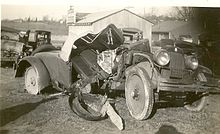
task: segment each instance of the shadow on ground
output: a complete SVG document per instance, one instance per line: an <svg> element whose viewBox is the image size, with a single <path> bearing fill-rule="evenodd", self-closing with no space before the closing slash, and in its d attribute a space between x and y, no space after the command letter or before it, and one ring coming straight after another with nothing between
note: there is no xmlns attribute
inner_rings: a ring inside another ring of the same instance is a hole
<svg viewBox="0 0 220 134"><path fill-rule="evenodd" d="M183 134L179 132L178 132L176 128L170 125L162 125L159 129L155 134Z"/></svg>
<svg viewBox="0 0 220 134"><path fill-rule="evenodd" d="M0 134L8 134L9 132L9 130L0 130Z"/></svg>
<svg viewBox="0 0 220 134"><path fill-rule="evenodd" d="M55 99L58 99L56 98L49 98L47 99L42 99L41 101L33 103L26 103L18 105L8 108L1 110L0 111L0 117L1 115L0 122L0 127L1 127L17 119L23 115L24 115L35 109L41 104L45 103L49 101L51 101Z"/></svg>

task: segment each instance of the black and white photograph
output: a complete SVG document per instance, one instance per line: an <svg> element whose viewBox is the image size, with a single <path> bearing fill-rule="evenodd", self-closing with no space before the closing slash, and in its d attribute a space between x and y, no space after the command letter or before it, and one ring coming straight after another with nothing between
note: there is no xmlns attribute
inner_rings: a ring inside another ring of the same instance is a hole
<svg viewBox="0 0 220 134"><path fill-rule="evenodd" d="M40 0L36 1L32 0L10 0L1 2L1 29L0 92L0 134L106 134L220 134L220 3L216 0L197 0L193 1L185 0L178 1L168 0L83 0L44 1Z"/></svg>

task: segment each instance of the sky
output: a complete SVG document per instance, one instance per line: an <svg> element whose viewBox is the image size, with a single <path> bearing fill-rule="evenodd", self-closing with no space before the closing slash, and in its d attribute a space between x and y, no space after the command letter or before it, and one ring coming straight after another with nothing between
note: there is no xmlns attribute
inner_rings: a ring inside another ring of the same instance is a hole
<svg viewBox="0 0 220 134"><path fill-rule="evenodd" d="M67 15L67 11L70 7L70 5L2 5L1 8L1 19L15 19L28 17L42 19L42 17L47 15L55 19L59 19L62 18L63 15ZM88 7L84 6L74 6L76 12L82 12L87 13L103 11L117 9L127 8L131 11L140 14L148 13L152 12L152 8L150 7L106 7L102 7L102 8L94 6L93 7L91 6ZM165 14L171 11L172 8L170 7L156 7L158 8L153 8L154 13L158 15Z"/></svg>
<svg viewBox="0 0 220 134"><path fill-rule="evenodd" d="M152 12L152 7L156 7L154 13L158 15L167 14L172 11L172 7L171 9L170 6L211 6L216 6L220 7L220 2L217 1L219 0L5 0L1 1L1 19L15 19L28 17L42 19L42 17L47 15L55 19L62 18L63 15L67 15L67 10L69 9L70 5L73 5L76 10L76 12L84 12L88 13L100 11L116 9L120 9L128 7L130 7L129 10L139 14L149 13Z"/></svg>

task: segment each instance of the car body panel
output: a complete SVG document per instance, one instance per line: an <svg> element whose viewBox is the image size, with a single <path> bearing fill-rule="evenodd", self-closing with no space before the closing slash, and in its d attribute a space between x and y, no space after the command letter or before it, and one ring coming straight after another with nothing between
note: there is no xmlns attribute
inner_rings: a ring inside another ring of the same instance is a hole
<svg viewBox="0 0 220 134"><path fill-rule="evenodd" d="M55 50L55 51L46 52L42 52L35 54L35 57L39 58L44 64L48 71L51 79L53 81L57 81L62 84L67 88L69 88L72 82L71 75L71 67L68 63L63 61L59 56L60 52L59 50Z"/></svg>
<svg viewBox="0 0 220 134"><path fill-rule="evenodd" d="M39 91L50 85L51 80L50 77L48 70L44 64L41 60L41 59L38 58L33 56L27 56L29 57L25 57L18 63L18 67L16 71L15 72L15 77L19 77L24 76L24 73L26 69L30 66L33 66L36 71L37 71L39 78L38 78L40 83L42 83L39 86Z"/></svg>

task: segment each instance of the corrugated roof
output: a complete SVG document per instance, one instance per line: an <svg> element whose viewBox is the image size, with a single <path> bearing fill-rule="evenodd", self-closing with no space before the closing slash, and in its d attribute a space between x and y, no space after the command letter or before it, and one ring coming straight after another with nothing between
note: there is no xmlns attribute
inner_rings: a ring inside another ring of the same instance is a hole
<svg viewBox="0 0 220 134"><path fill-rule="evenodd" d="M169 32L173 30L186 24L187 24L187 22L181 21L163 21L165 22L161 22L153 26L152 31L153 32Z"/></svg>
<svg viewBox="0 0 220 134"><path fill-rule="evenodd" d="M117 13L122 11L126 11L131 13L151 23L152 23L152 22L132 12L126 9L123 9L119 10L115 10L107 11L97 12L89 14L88 15L84 17L85 18L81 20L74 24L77 25L91 25L93 23L103 19Z"/></svg>

